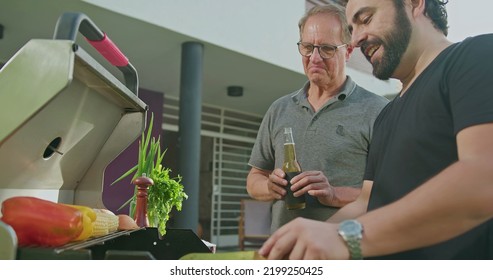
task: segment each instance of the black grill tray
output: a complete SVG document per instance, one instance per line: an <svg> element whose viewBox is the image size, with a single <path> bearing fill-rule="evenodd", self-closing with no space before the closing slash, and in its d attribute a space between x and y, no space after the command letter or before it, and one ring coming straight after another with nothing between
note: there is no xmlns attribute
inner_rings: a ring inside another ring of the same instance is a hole
<svg viewBox="0 0 493 280"><path fill-rule="evenodd" d="M64 259L79 260L89 259L100 260L108 259L119 260L140 260L144 259L151 260L177 260L189 253L211 253L211 251L193 231L189 229L167 229L165 237L160 237L156 228L148 228L131 231L121 231L105 236L78 243L72 243L62 247L54 248L48 248L30 247L18 248L17 258L27 260L60 260Z"/></svg>

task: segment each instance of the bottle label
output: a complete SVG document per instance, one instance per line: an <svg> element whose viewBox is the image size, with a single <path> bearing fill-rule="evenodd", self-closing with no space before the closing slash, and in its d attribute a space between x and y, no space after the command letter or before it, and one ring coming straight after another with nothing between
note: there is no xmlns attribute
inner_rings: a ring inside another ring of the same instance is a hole
<svg viewBox="0 0 493 280"><path fill-rule="evenodd" d="M301 209L305 208L305 197L304 195L297 197L293 196L293 191L289 188L291 188L291 182L290 184L289 181L294 177L301 173L299 172L286 172L286 174L285 179L288 181L288 184L286 188L287 193L284 199L287 209Z"/></svg>

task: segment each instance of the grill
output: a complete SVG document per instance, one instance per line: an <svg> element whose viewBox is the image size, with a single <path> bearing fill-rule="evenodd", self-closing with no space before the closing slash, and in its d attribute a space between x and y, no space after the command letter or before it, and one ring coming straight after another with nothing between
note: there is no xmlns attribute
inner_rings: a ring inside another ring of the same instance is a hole
<svg viewBox="0 0 493 280"><path fill-rule="evenodd" d="M0 111L0 202L15 196L33 196L56 202L84 205L96 208L105 208L102 201L102 191L104 170L109 163L141 134L145 127L147 106L138 96L138 78L137 71L119 49L86 15L79 13L65 13L58 19L53 40L33 39L26 43L0 70L0 103L4 107ZM8 226L0 221L0 259L177 259L190 252L210 252L209 248L189 229L168 229L165 237L160 237L156 228L146 228L130 231L119 231L110 235L71 244L58 248L22 248L17 246L15 232ZM102 56L122 73L122 81L113 75L75 42L78 34L82 35Z"/></svg>

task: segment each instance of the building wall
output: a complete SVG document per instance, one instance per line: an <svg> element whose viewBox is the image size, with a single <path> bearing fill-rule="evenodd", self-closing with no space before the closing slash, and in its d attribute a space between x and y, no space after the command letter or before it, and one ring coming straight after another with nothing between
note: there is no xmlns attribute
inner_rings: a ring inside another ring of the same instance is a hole
<svg viewBox="0 0 493 280"><path fill-rule="evenodd" d="M135 0L83 0L86 2L183 34L254 58L300 73L304 72L295 43L299 40L298 21L302 16L306 9L314 5L324 4L327 0L298 1L272 0L267 1L259 0L190 0L186 1L164 0L146 0L146 6ZM347 72L357 83L371 91L385 94L398 92L401 84L395 80L381 81L373 77L371 73L348 67ZM348 65L357 65L351 60ZM353 55L359 59L364 59L360 56Z"/></svg>

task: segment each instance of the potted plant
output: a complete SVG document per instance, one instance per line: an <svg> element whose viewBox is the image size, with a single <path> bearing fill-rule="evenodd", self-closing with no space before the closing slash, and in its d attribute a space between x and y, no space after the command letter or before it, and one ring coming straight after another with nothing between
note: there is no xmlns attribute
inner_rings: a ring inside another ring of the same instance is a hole
<svg viewBox="0 0 493 280"><path fill-rule="evenodd" d="M170 177L170 169L162 166L162 161L167 150L161 150L160 138L151 137L154 115L152 114L147 130L142 133L139 143L137 164L113 182L112 185L133 173L132 182L136 178L146 176L152 179L154 184L148 188L147 215L150 227L156 227L163 237L166 233L166 224L169 219L169 215L173 208L181 211L183 199L189 198L184 191L184 187L181 183L181 176L174 177ZM130 203L129 209L129 216L135 217L135 212L137 188L138 187L134 186L134 195L118 209L118 211Z"/></svg>

